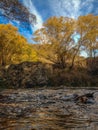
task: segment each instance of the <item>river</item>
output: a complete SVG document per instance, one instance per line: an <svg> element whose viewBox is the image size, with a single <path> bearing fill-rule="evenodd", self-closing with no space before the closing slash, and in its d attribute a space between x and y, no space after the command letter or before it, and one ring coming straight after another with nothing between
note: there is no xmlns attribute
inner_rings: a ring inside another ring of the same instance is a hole
<svg viewBox="0 0 98 130"><path fill-rule="evenodd" d="M69 89L65 88L57 89L52 89L50 88L46 89L41 88L43 89L19 89L15 90L11 89L6 89L0 92L0 130L98 130L98 94L97 90L83 89ZM80 95L88 93L92 93L90 92L95 92L93 101L90 103L75 102L73 99L73 95L77 94Z"/></svg>

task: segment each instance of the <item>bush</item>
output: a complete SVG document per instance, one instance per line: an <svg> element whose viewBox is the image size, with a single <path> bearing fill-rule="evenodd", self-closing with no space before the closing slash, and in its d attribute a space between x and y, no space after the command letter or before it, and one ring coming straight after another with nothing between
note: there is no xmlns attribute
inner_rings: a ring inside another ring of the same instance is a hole
<svg viewBox="0 0 98 130"><path fill-rule="evenodd" d="M98 77L93 77L86 72L86 70L80 70L82 71L78 70L71 70L73 71L68 70L64 70L56 69L56 71L54 71L50 74L48 75L49 79L49 85L56 86L65 85L65 86L80 87L84 87L97 86L98 84L98 80L97 82Z"/></svg>

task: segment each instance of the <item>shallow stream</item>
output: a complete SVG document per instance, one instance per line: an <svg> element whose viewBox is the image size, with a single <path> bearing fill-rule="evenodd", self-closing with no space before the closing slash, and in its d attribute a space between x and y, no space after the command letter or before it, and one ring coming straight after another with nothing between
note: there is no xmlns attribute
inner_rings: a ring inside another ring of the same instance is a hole
<svg viewBox="0 0 98 130"><path fill-rule="evenodd" d="M70 89L63 88L61 89L56 89L58 90L52 89L20 89L16 90L8 89L1 92L0 93L0 130L98 130L98 94L97 90L96 90L76 89L78 90ZM81 94L90 93L95 91L94 96L94 100L92 103L88 103L74 102L73 97L74 94L83 95Z"/></svg>

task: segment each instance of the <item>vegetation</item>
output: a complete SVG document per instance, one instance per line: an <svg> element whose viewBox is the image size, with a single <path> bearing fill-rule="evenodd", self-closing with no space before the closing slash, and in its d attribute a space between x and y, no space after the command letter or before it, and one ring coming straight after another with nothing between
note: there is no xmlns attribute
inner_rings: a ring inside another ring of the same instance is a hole
<svg viewBox="0 0 98 130"><path fill-rule="evenodd" d="M68 64L70 68L73 68L75 61L76 57L80 57L80 52L81 54L83 50L89 58L90 57L95 57L96 54L98 49L98 16L94 16L90 14L86 16L81 16L76 20L68 18L62 17L56 18L58 17L53 17L48 19L44 24L42 29L36 31L34 34L35 37L33 38L36 42L40 44L40 46L38 52L39 56L43 57L45 59L54 63L60 67L62 68L66 68ZM75 37L76 39L77 35L80 37L76 43ZM50 51L45 51L48 50Z"/></svg>
<svg viewBox="0 0 98 130"><path fill-rule="evenodd" d="M43 28L37 30L34 34L33 40L37 42L38 44L36 47L36 51L38 55L40 61L46 62L48 63L52 63L53 67L53 72L51 75L49 72L50 78L50 83L54 85L59 85L63 84L71 86L97 86L98 84L97 80L98 76L98 26L98 16L95 16L91 14L89 14L85 16L81 16L76 20L70 18L62 17L54 17L50 18L43 24ZM83 52L85 55L83 58L81 55ZM78 40L77 38L78 35Z"/></svg>
<svg viewBox="0 0 98 130"><path fill-rule="evenodd" d="M41 48L44 53L40 55L42 55L48 60L49 60L54 63L58 65L60 66L58 67L65 68L68 60L69 60L69 56L71 56L72 55L71 50L72 50L74 45L72 37L71 37L74 32L74 20L72 19L62 17L58 18L57 17L53 17L51 18L44 23L44 28L41 29L35 32L35 34L33 34L37 37L33 40L35 40L42 44ZM46 49L50 51L47 53ZM69 53L70 51L70 55Z"/></svg>
<svg viewBox="0 0 98 130"><path fill-rule="evenodd" d="M30 44L28 44L26 39L18 33L18 32L17 28L9 24L6 25L2 24L0 26L0 65L3 66L9 65L13 63L15 63L13 64L25 61L33 61L37 60L36 55L36 54Z"/></svg>
<svg viewBox="0 0 98 130"><path fill-rule="evenodd" d="M46 63L52 67L47 67L48 83L50 85L57 85L78 86L97 86L98 84L98 80L97 82L98 76L98 16L95 16L91 14L84 16L80 16L77 20L71 19L73 18L59 17L52 17L47 20L43 25L43 28L40 29L35 32L33 36L33 40L38 44L29 44L25 38L19 34L17 28L9 24L6 25L2 24L0 26L0 63L1 67L6 66L11 64L15 64L26 61L39 61L43 63ZM82 53L85 53L86 57L81 56ZM78 35L78 40L77 38Z"/></svg>

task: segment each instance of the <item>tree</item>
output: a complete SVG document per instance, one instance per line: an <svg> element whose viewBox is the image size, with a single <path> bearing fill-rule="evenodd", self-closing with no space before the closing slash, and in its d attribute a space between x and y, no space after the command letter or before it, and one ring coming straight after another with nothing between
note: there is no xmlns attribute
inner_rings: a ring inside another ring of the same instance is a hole
<svg viewBox="0 0 98 130"><path fill-rule="evenodd" d="M22 22L31 23L35 23L36 19L35 15L31 14L27 8L21 3L20 4L19 0L0 0L0 11L1 11L0 15L5 17L11 20L17 20Z"/></svg>
<svg viewBox="0 0 98 130"><path fill-rule="evenodd" d="M13 63L18 63L24 61L30 60L32 55L32 60L34 59L33 56L34 52L33 54L33 50L27 42L27 41L24 37L19 34L17 28L9 24L6 25L2 24L0 26L0 62L1 66L5 66L10 64Z"/></svg>
<svg viewBox="0 0 98 130"><path fill-rule="evenodd" d="M72 36L72 35L74 32L74 25L75 21L72 19L64 17L58 17L60 18L55 17L51 17L53 18L50 18L44 23L43 28L38 30L34 33L34 37L33 39L37 42L41 44L39 50L40 48L39 52L41 52L38 54L47 60L51 61L53 63L62 68L65 68L68 60L71 56L71 50L72 50L74 46L74 42Z"/></svg>
<svg viewBox="0 0 98 130"><path fill-rule="evenodd" d="M38 57L36 52L35 49L34 45L28 43L28 44L25 45L23 49L23 52L20 58L21 62L26 61L32 61L30 62L34 61L32 62L38 61ZM18 59L18 61L19 61L19 60Z"/></svg>
<svg viewBox="0 0 98 130"><path fill-rule="evenodd" d="M75 47L73 51L72 61L71 68L73 68L75 59L78 54L79 56L79 53L83 53L85 51L89 58L90 57L95 57L96 53L98 49L98 38L97 40L98 36L98 16L95 16L91 14L84 16L80 16L76 22L75 27L76 35L79 35L80 39L79 37L78 42Z"/></svg>
<svg viewBox="0 0 98 130"><path fill-rule="evenodd" d="M91 14L84 16L80 16L77 21L77 32L79 33L80 37L79 41L78 42L78 43L82 48L86 50L86 54L87 53L89 57L95 57L96 50L98 50L98 16L95 16Z"/></svg>

